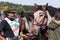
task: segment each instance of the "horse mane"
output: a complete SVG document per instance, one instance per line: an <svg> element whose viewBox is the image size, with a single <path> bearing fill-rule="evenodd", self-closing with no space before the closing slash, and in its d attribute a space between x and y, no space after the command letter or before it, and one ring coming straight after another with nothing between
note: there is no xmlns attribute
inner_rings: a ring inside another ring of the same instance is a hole
<svg viewBox="0 0 60 40"><path fill-rule="evenodd" d="M26 20L31 21L31 16L34 20L34 17L32 13L25 13L24 16L28 19Z"/></svg>
<svg viewBox="0 0 60 40"><path fill-rule="evenodd" d="M51 6L47 6L46 11L47 9L52 18L54 16L56 11L57 11L57 8L55 8ZM37 7L36 11L41 10L42 10L42 6L44 5L38 5L38 9Z"/></svg>

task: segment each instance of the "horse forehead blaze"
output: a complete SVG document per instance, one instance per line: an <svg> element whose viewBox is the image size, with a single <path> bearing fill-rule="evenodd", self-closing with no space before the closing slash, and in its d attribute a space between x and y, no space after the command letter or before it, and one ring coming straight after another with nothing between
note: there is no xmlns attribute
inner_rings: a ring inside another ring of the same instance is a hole
<svg viewBox="0 0 60 40"><path fill-rule="evenodd" d="M43 15L45 13L43 12L39 12L39 15Z"/></svg>
<svg viewBox="0 0 60 40"><path fill-rule="evenodd" d="M37 11L36 13L40 14L44 14L44 11Z"/></svg>
<svg viewBox="0 0 60 40"><path fill-rule="evenodd" d="M38 11L38 15L40 16L44 16L46 14L42 11Z"/></svg>

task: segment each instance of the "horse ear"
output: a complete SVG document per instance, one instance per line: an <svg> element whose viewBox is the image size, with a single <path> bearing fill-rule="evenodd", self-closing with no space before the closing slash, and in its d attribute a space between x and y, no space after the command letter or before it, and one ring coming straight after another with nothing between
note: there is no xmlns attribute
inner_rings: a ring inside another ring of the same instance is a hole
<svg viewBox="0 0 60 40"><path fill-rule="evenodd" d="M48 3L45 5L48 6Z"/></svg>
<svg viewBox="0 0 60 40"><path fill-rule="evenodd" d="M36 9L38 6L35 2L34 5Z"/></svg>
<svg viewBox="0 0 60 40"><path fill-rule="evenodd" d="M34 5L37 5L35 2Z"/></svg>

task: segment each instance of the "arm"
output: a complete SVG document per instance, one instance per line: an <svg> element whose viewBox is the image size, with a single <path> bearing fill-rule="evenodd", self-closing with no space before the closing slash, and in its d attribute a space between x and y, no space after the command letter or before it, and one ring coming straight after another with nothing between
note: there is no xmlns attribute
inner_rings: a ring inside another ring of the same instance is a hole
<svg viewBox="0 0 60 40"><path fill-rule="evenodd" d="M60 21L57 21L53 16L52 20L55 24L60 25Z"/></svg>
<svg viewBox="0 0 60 40"><path fill-rule="evenodd" d="M0 29L0 33L2 32L4 27L6 23L4 22L7 22L3 20L2 22L1 20ZM2 40L6 40L5 39L2 35L1 33L0 35L0 39Z"/></svg>
<svg viewBox="0 0 60 40"><path fill-rule="evenodd" d="M52 29L58 28L57 27L57 26L53 21L47 26Z"/></svg>
<svg viewBox="0 0 60 40"><path fill-rule="evenodd" d="M0 35L0 39L3 40L5 40L4 36L3 38L2 35Z"/></svg>

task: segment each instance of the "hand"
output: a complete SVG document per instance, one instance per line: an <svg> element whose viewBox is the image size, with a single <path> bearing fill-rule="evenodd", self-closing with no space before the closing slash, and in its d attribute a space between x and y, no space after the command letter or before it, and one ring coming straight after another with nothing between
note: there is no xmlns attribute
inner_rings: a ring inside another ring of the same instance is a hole
<svg viewBox="0 0 60 40"><path fill-rule="evenodd" d="M21 37L23 37L27 38L28 37L24 34L20 34Z"/></svg>
<svg viewBox="0 0 60 40"><path fill-rule="evenodd" d="M24 37L26 38L29 37L25 35Z"/></svg>
<svg viewBox="0 0 60 40"><path fill-rule="evenodd" d="M7 40L5 38L0 35L0 39L3 40Z"/></svg>
<svg viewBox="0 0 60 40"><path fill-rule="evenodd" d="M28 33L25 35L29 36L33 36L33 34L32 33Z"/></svg>
<svg viewBox="0 0 60 40"><path fill-rule="evenodd" d="M7 40L4 38L2 38L2 40Z"/></svg>

